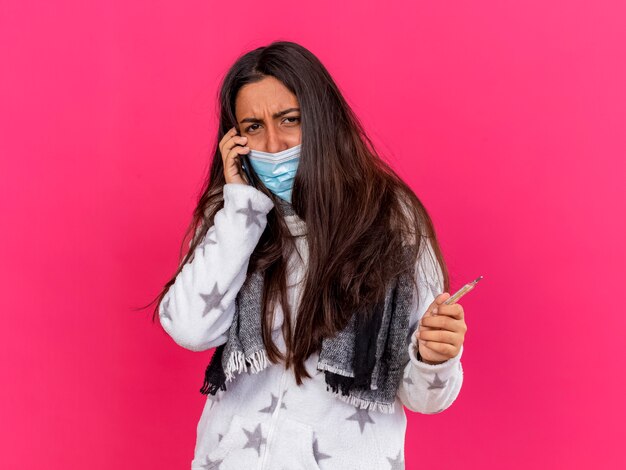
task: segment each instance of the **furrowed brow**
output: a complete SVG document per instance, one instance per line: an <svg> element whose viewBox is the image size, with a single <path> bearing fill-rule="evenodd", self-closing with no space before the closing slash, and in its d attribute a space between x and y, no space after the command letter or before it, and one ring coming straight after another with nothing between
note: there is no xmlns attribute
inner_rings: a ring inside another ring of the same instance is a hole
<svg viewBox="0 0 626 470"><path fill-rule="evenodd" d="M300 111L300 108L295 107L297 108L289 108L278 112L272 115L273 119L277 119L286 114L295 111ZM241 124L248 122L253 123L264 123L263 119L249 117L241 120L240 123Z"/></svg>

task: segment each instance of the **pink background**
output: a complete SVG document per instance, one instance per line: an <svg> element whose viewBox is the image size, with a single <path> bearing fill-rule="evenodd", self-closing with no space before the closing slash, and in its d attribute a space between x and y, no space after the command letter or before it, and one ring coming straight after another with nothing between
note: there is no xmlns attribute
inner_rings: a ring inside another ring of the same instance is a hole
<svg viewBox="0 0 626 470"><path fill-rule="evenodd" d="M299 42L321 58L381 149L431 211L448 262L454 290L481 274L485 280L462 301L468 325L463 361L466 378L459 399L441 415L408 414L406 468L625 468L624 444L624 282L626 205L626 31L624 2L543 1L353 2L193 2L31 1L2 2L0 10L0 156L2 324L0 328L0 468L189 469L197 423L205 398L198 390L211 352L194 353L180 348L150 318L151 310L133 311L153 298L175 269L180 242L205 173L215 133L215 101L219 79L240 53L279 38Z"/></svg>

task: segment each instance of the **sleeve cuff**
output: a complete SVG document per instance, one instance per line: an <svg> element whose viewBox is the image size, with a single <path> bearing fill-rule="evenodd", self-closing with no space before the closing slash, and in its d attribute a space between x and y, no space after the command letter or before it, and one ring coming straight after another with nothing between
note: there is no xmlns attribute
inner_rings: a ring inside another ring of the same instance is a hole
<svg viewBox="0 0 626 470"><path fill-rule="evenodd" d="M445 361L439 364L429 364L418 359L417 357L419 354L415 344L411 342L408 347L410 361L416 369L422 372L441 372L445 373L445 371L451 370L455 367L457 367L463 353L464 345L461 345L459 352L456 356Z"/></svg>
<svg viewBox="0 0 626 470"><path fill-rule="evenodd" d="M262 192L250 185L237 183L226 183L223 188L224 205L226 209L247 207L249 201L252 208L256 210L261 211L267 214L274 206L272 199Z"/></svg>

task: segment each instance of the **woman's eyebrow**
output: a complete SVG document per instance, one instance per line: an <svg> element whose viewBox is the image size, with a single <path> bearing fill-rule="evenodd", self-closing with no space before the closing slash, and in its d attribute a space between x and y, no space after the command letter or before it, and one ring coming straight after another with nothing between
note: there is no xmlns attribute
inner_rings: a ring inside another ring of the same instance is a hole
<svg viewBox="0 0 626 470"><path fill-rule="evenodd" d="M293 111L300 111L300 108L295 107L297 108L289 108L278 112L274 114L273 115L273 120ZM264 123L263 119L248 117L248 118L241 119L240 124L247 122L256 123Z"/></svg>

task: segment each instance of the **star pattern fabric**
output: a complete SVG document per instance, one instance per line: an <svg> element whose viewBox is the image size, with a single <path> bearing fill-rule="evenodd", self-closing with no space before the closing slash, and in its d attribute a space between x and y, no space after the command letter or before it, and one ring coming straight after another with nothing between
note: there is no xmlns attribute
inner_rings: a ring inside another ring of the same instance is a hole
<svg viewBox="0 0 626 470"><path fill-rule="evenodd" d="M213 309L221 309L221 304L224 294L219 292L217 285L217 283L215 283L212 290L209 294L199 294L205 303L205 306L202 315L203 317Z"/></svg>
<svg viewBox="0 0 626 470"><path fill-rule="evenodd" d="M244 428L243 430L246 435L248 439L247 443L245 444L243 448L252 448L256 450L260 457L261 449L261 445L266 444L266 438L262 436L261 425L259 422L253 432L249 431Z"/></svg>
<svg viewBox="0 0 626 470"><path fill-rule="evenodd" d="M217 241L212 239L207 236L203 242L202 247L204 248L208 246L209 245L213 244L217 244Z"/></svg>
<svg viewBox="0 0 626 470"><path fill-rule="evenodd" d="M402 455L402 451L400 450L397 455L395 459L389 458L391 457L387 457L387 459L391 465L390 470L404 470L405 468L405 464Z"/></svg>
<svg viewBox="0 0 626 470"><path fill-rule="evenodd" d="M215 469L219 469L220 464L223 462L223 459L218 459L214 461L212 460L207 456L205 460L205 465L206 463L207 468L212 470Z"/></svg>
<svg viewBox="0 0 626 470"><path fill-rule="evenodd" d="M213 406L205 406L199 422L192 470L225 469L255 469L262 461L272 470L319 466L325 470L344 470L349 467L364 470L382 470L403 468L404 427L398 425L406 409L418 412L444 411L456 399L462 384L462 370L458 358L434 367L410 361L399 379L399 392L410 391L401 398L404 408L397 405L393 414L386 414L339 402L326 391L323 372L315 370L315 359L310 360L313 377L300 387L280 363L272 364L260 373L240 374L238 381L228 382L228 391L221 390L206 398L214 401ZM227 292L236 292L245 278L249 260L266 227L266 216L273 208L272 200L250 185L226 184L224 188L224 206L202 242L202 248L188 262L194 266L179 276L164 300L159 317L166 332L182 347L205 354L223 344L231 310L223 294ZM307 236L295 238L294 259L289 259L286 283L290 288L288 300L299 301L308 258ZM426 283L420 283L419 302L411 318L411 331L406 332L407 340L414 333L420 315L438 293ZM292 233L307 232L296 215L284 217ZM283 335L279 329L273 340L282 352L285 347ZM436 280L437 274L429 267L418 280ZM291 312L299 311L295 302Z"/></svg>
<svg viewBox="0 0 626 470"><path fill-rule="evenodd" d="M327 454L325 454L319 451L319 443L317 437L315 437L313 444L313 451L314 457L316 462L319 463L319 461L324 459L331 458L331 456Z"/></svg>
<svg viewBox="0 0 626 470"><path fill-rule="evenodd" d="M271 404L266 407L259 410L259 412L264 413L272 414L274 411L277 405L278 399L279 398L272 393L271 396ZM287 408L285 402L283 401L285 400L281 401L281 409L285 409ZM283 393L283 398L284 400L284 395L286 392L285 390Z"/></svg>
<svg viewBox="0 0 626 470"><path fill-rule="evenodd" d="M251 199L247 199L247 208L243 209L236 210L237 213L241 213L246 215L246 228L253 224L253 223L257 225L262 228L263 228L262 224L259 218L260 216L265 215L265 212L256 210L252 207L252 203Z"/></svg>
<svg viewBox="0 0 626 470"><path fill-rule="evenodd" d="M368 423L374 424L375 422L371 417L368 410L364 409L358 408L353 415L346 418L349 422L351 420L359 422L359 427L362 435L365 425Z"/></svg>
<svg viewBox="0 0 626 470"><path fill-rule="evenodd" d="M437 373L435 373L435 378L432 382L428 382L429 384L428 390L435 389L444 389L447 383L447 380L443 381L440 379Z"/></svg>

